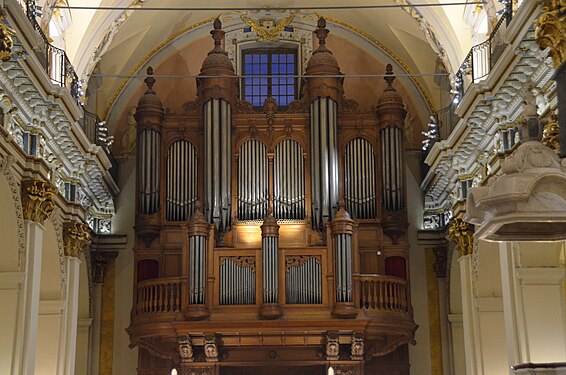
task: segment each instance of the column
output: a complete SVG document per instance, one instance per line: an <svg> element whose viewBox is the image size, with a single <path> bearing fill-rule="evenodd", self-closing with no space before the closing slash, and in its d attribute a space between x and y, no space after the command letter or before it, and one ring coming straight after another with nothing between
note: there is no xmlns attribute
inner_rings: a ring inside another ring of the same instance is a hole
<svg viewBox="0 0 566 375"><path fill-rule="evenodd" d="M67 272L66 302L63 320L61 325L62 335L59 367L63 374L68 375L73 375L75 371L75 359L77 330L78 308L79 276L81 262L79 258L82 251L90 242L90 230L87 224L75 222L65 222L63 229L63 233L65 260Z"/></svg>
<svg viewBox="0 0 566 375"><path fill-rule="evenodd" d="M479 329L477 309L474 305L474 297L472 281L472 256L474 249L473 229L470 225L459 218L455 218L450 225L449 230L448 238L456 243L457 249L460 255L458 260L460 268L461 278L462 308L462 321L463 325L466 369L466 375L479 375L484 373L481 364L481 349L479 346Z"/></svg>
<svg viewBox="0 0 566 375"><path fill-rule="evenodd" d="M35 374L36 343L38 322L42 248L44 229L43 224L54 208L54 202L55 188L48 182L40 180L31 179L22 181L22 202L26 247L26 256L23 307L18 323L18 333L16 349L21 348L21 352L15 352L15 358L21 358L20 369L20 374Z"/></svg>

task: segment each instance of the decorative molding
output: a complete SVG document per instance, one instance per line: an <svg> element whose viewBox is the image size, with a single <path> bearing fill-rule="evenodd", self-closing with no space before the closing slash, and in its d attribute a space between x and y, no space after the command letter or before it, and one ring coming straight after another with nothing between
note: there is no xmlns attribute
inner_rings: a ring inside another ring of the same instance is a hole
<svg viewBox="0 0 566 375"><path fill-rule="evenodd" d="M71 221L73 222L67 222L63 224L63 232L64 246L65 256L73 257L78 258L83 250L91 241L91 233L90 229L87 224Z"/></svg>
<svg viewBox="0 0 566 375"><path fill-rule="evenodd" d="M10 155L4 156L0 156L0 169L6 180L9 186L13 202L15 207L15 211L17 220L16 224L18 229L18 270L23 271L25 270L26 258L25 241L24 220L23 209L21 199L21 190L16 181L12 172L11 168L14 162L14 158Z"/></svg>
<svg viewBox="0 0 566 375"><path fill-rule="evenodd" d="M286 270L286 272L289 272L292 267L300 267L302 266L310 260L315 258L316 263L321 264L321 260L320 256L312 255L308 255L310 256L287 256L285 260Z"/></svg>
<svg viewBox="0 0 566 375"><path fill-rule="evenodd" d="M50 182L36 179L29 179L27 180L23 180L21 184L22 203L24 219L40 223L41 225L47 219L55 207L54 200L56 189Z"/></svg>

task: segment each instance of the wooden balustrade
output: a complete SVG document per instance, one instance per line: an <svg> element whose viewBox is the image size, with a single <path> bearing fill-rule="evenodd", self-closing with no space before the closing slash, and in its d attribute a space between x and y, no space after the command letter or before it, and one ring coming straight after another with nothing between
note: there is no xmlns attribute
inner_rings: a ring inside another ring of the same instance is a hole
<svg viewBox="0 0 566 375"><path fill-rule="evenodd" d="M169 278L151 279L138 283L137 288L136 314L167 313L173 313L181 311L181 292L182 294L181 278L180 277Z"/></svg>
<svg viewBox="0 0 566 375"><path fill-rule="evenodd" d="M376 311L380 310L408 312L407 281L401 278L391 276L377 275L360 275L357 279L358 303L357 307L371 311Z"/></svg>
<svg viewBox="0 0 566 375"><path fill-rule="evenodd" d="M356 306L369 312L385 311L408 312L408 302L407 281L401 278L390 276L372 274L355 276L356 290ZM149 314L159 314L180 312L181 308L182 293L188 292L182 290L182 282L180 277L147 280L139 283L137 288L136 315ZM328 296L323 296L324 301L328 301ZM261 287L261 280L258 280L258 287ZM285 298L280 299L284 305ZM218 292L218 288L212 289Z"/></svg>

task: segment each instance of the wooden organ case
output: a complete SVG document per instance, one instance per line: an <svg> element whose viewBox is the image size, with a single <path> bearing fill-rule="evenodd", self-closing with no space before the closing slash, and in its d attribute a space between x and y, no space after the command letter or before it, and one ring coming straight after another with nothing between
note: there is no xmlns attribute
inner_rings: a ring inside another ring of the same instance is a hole
<svg viewBox="0 0 566 375"><path fill-rule="evenodd" d="M154 87L153 71L148 68L147 90L138 103L136 225L134 305L129 333L132 347L139 347L138 374L170 374L173 367L181 374L313 374L325 374L331 365L335 374L381 373L386 374L408 374L407 343L413 342L416 326L413 321L409 287L406 200L403 136L404 105L393 84L394 78L390 64L386 73L387 88L376 101L376 112L361 112L356 103L344 97L340 67L325 43L328 32L323 18L314 32L320 43L308 62L301 97L280 111L274 99L267 99L262 110L255 110L250 103L240 99L233 66L222 46L224 35L219 19L214 22L214 47L203 62L196 101L186 103L180 113L166 113Z"/></svg>

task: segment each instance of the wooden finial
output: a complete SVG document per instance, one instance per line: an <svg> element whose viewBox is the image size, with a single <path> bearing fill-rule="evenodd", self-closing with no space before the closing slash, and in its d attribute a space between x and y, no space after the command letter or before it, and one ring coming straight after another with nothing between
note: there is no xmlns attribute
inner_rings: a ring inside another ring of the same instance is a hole
<svg viewBox="0 0 566 375"><path fill-rule="evenodd" d="M153 93L153 85L154 85L156 81L153 77L153 68L150 66L149 66L146 71L148 76L144 81L146 83L148 90L147 89L146 93Z"/></svg>
<svg viewBox="0 0 566 375"><path fill-rule="evenodd" d="M220 19L218 18L216 18L213 23L213 26L215 30L220 30L222 28L222 24Z"/></svg>
<svg viewBox="0 0 566 375"><path fill-rule="evenodd" d="M221 46L225 33L221 28L222 24L219 18L216 18L213 23L213 27L214 29L209 33L211 34L213 39L214 39L214 46L213 50L208 53L213 53L225 53L224 52Z"/></svg>
<svg viewBox="0 0 566 375"><path fill-rule="evenodd" d="M391 64L387 64L386 69L386 75L384 78L388 85L387 89L385 90L395 90L392 85L392 84L395 79L394 73L393 72L393 68Z"/></svg>
<svg viewBox="0 0 566 375"><path fill-rule="evenodd" d="M331 52L326 48L325 43L325 39L327 38L329 31L326 27L326 20L322 17L320 17L317 22L317 28L314 32L315 34L319 40L319 47L312 53L325 52Z"/></svg>

